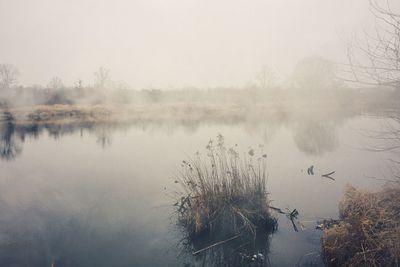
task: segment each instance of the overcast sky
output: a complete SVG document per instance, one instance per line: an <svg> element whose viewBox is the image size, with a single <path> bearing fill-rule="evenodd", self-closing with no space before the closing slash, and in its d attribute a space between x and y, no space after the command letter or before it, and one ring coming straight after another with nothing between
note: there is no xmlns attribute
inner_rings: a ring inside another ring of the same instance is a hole
<svg viewBox="0 0 400 267"><path fill-rule="evenodd" d="M78 79L83 79L86 84L93 83L95 70L102 65L111 70L113 80L123 80L135 88L196 86L200 87L223 86L241 86L254 79L257 72L265 65L275 68L280 75L287 75L300 58L311 55L318 55L337 61L344 61L346 39L353 33L371 25L372 21L367 0L111 0L0 0L0 63L11 63L20 70L20 84L47 84L51 77L60 76L66 84L71 84Z"/></svg>

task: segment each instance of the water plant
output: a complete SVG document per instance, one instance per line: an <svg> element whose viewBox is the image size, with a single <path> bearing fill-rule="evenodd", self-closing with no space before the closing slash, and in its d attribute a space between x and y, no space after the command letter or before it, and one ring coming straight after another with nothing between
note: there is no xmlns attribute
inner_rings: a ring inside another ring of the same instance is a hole
<svg viewBox="0 0 400 267"><path fill-rule="evenodd" d="M190 238L195 238L205 234L211 234L225 238L232 236L250 236L255 237L259 229L269 229L273 231L276 227L276 219L270 214L268 195L266 184L266 163L267 155L263 153L262 146L260 146L260 154L251 148L241 157L236 145L230 148L226 148L223 135L218 135L216 142L210 140L207 146L205 155L198 152L191 158L182 162L182 167L176 178L176 182L180 184L182 189L178 196L178 200L175 204L179 223L186 231Z"/></svg>

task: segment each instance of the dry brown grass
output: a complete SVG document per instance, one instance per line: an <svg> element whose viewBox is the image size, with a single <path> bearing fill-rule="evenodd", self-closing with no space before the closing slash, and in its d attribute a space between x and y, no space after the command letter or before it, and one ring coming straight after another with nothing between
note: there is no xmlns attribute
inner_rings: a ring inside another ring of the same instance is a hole
<svg viewBox="0 0 400 267"><path fill-rule="evenodd" d="M340 223L325 231L322 242L322 246L325 259L328 266L399 266L400 262L400 186L388 187L378 192L369 192L358 190L353 187L349 186L344 197L339 206L341 221Z"/></svg>
<svg viewBox="0 0 400 267"><path fill-rule="evenodd" d="M276 225L276 220L270 215L268 196L266 188L266 155L261 152L258 157L252 148L241 158L235 148L226 149L224 145L223 137L219 136L216 144L211 140L207 147L207 155L203 156L197 152L194 158L182 162L182 169L177 178L177 182L182 186L182 191L179 195L176 205L180 223L191 237L195 237L205 233L223 233L227 236L236 234L245 235L250 234L254 236L260 227L273 229Z"/></svg>

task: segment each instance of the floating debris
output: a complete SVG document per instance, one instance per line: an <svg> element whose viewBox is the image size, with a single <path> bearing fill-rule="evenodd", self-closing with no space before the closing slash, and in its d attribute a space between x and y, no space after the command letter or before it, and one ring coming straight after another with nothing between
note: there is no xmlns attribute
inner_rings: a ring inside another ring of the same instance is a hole
<svg viewBox="0 0 400 267"><path fill-rule="evenodd" d="M265 259L264 255L263 254L259 252L259 253L253 255L244 253L239 253L239 255L241 259L242 263L251 263L250 267L251 266L255 266L253 264L255 263L259 263L260 264L264 263ZM260 266L258 264L256 266Z"/></svg>
<svg viewBox="0 0 400 267"><path fill-rule="evenodd" d="M312 166L314 165L310 166L307 170L308 175L314 175L314 166Z"/></svg>
<svg viewBox="0 0 400 267"><path fill-rule="evenodd" d="M339 224L340 222L340 220L334 219L324 219L320 221L317 221L317 224L315 228L319 230L323 230L328 229L334 226Z"/></svg>
<svg viewBox="0 0 400 267"><path fill-rule="evenodd" d="M251 261L256 262L260 262L260 263L264 262L264 257L262 253L257 253L259 254L255 254L251 257Z"/></svg>
<svg viewBox="0 0 400 267"><path fill-rule="evenodd" d="M281 209L276 207L270 206L270 209L272 209L278 212L279 213L284 214L288 214Z"/></svg>
<svg viewBox="0 0 400 267"><path fill-rule="evenodd" d="M321 177L323 177L333 180L334 180L336 179L330 176L332 175L336 172L334 171L331 172L326 174L321 175Z"/></svg>
<svg viewBox="0 0 400 267"><path fill-rule="evenodd" d="M290 213L290 210L289 210L286 212L281 209L276 207L270 206L270 209L274 210L281 214L285 214L292 223L293 227L296 232L298 232L298 228L295 221L299 224L302 230L304 229L304 225L298 220L299 212L298 213L297 209L293 209Z"/></svg>
<svg viewBox="0 0 400 267"><path fill-rule="evenodd" d="M294 220L297 220L299 213L297 210L298 209L294 209L292 212L287 215L290 220L291 220L293 227L296 232L298 232L298 229Z"/></svg>

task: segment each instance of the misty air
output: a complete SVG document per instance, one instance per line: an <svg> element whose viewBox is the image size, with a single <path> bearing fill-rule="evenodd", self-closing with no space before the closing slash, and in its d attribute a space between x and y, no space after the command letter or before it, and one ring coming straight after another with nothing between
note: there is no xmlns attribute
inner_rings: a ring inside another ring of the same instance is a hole
<svg viewBox="0 0 400 267"><path fill-rule="evenodd" d="M400 266L400 2L396 0L302 0L206 1L194 0L89 0L75 1L53 0L0 0L0 267L133 267L180 266L184 267L389 266Z"/></svg>

